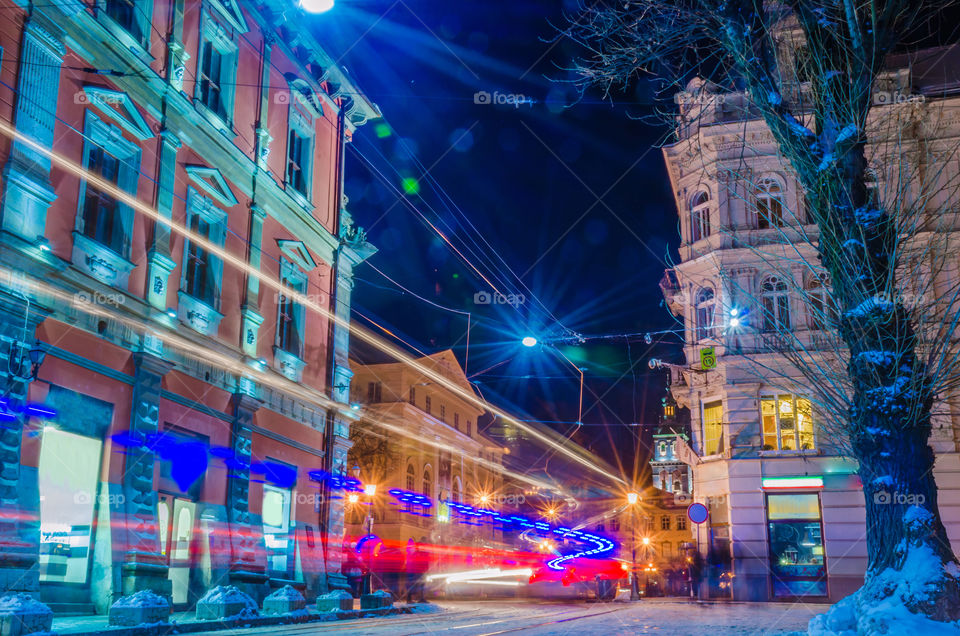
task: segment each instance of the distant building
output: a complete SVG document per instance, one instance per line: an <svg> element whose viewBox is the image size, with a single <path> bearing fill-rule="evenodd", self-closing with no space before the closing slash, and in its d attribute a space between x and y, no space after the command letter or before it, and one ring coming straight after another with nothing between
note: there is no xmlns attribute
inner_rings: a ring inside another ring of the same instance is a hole
<svg viewBox="0 0 960 636"><path fill-rule="evenodd" d="M690 444L689 427L689 412L678 407L672 395L668 394L663 400L660 422L652 434L653 452L650 462L653 487L675 495L688 496L692 491L692 467L682 461L679 455L678 439L682 444ZM680 418L680 410L687 414L686 418Z"/></svg>
<svg viewBox="0 0 960 636"><path fill-rule="evenodd" d="M352 400L361 406L359 422L352 426L351 438L353 443L348 459L350 471L365 484L376 484L376 494L348 505L346 535L355 539L371 533L393 545L405 545L408 541L467 546L473 548L502 547L502 533L494 524L464 525L460 516L452 514L444 502L449 501L497 509L516 509L524 503L523 489L510 486L502 474L503 449L477 431L477 423L484 411L462 397L430 380L404 363L354 365ZM447 350L417 360L471 394L473 389L452 351ZM390 493L395 490L419 493L431 499L433 507L406 506Z"/></svg>

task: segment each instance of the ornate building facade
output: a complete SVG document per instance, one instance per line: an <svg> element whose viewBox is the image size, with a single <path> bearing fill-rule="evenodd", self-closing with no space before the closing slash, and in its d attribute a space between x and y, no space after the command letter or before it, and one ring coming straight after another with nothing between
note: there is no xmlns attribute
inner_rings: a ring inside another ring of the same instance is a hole
<svg viewBox="0 0 960 636"><path fill-rule="evenodd" d="M312 595L342 584L338 539L343 533L343 505L326 496L324 475L343 473L350 441L348 330L353 269L373 252L343 206L343 153L356 128L380 114L310 34L295 4L281 0L210 0L205 2L69 1L43 4L4 2L0 77L0 306L4 424L0 446L0 592L29 592L56 610L105 613L118 597L149 588L185 608L214 585L234 584L261 600L272 588L289 583Z"/></svg>
<svg viewBox="0 0 960 636"><path fill-rule="evenodd" d="M677 141L663 150L681 224L680 263L666 273L660 285L670 309L685 322L685 365L672 368L672 391L679 404L691 409L694 498L710 509L700 549L718 575L708 582L711 595L745 600L818 599L835 603L861 586L867 561L863 493L855 462L847 458L822 425L826 416L813 401L814 391L783 353L781 334L789 332L797 350L833 353L832 336L825 328L824 279L808 264L819 262L808 237L815 242L817 229L808 216L796 181L781 159L767 126L748 108L743 93L721 93L704 81L694 80L678 98L681 114ZM872 110L870 127L872 155L878 156L883 134L880 122L895 116L909 133L898 141L914 162L926 160L915 148L957 138L956 118L942 114L958 105L956 73L957 49L890 59L877 88L878 96L909 95L911 99L881 99ZM951 404L939 404L931 444L935 451L940 508L955 550L960 546L960 428ZM895 187L897 175L878 171L873 188ZM701 367L701 353L706 348L716 354L716 368ZM733 578L730 586L721 585L723 575ZM946 169L956 178L956 162ZM798 77L795 89L806 90Z"/></svg>

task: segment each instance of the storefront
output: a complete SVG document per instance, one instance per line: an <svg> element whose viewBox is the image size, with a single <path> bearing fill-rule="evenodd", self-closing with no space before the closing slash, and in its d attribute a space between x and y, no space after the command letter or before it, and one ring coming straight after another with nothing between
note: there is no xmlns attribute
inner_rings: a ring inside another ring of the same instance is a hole
<svg viewBox="0 0 960 636"><path fill-rule="evenodd" d="M823 597L829 596L823 536L823 527L820 496L820 492L782 492L778 489L791 482L787 479L773 480L765 478L764 483L772 592L774 598ZM793 482L814 484L821 478L795 478Z"/></svg>

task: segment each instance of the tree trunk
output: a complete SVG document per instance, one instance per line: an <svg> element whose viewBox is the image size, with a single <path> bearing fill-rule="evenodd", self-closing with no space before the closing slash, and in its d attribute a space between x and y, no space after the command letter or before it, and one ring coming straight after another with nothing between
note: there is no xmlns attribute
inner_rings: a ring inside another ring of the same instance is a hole
<svg viewBox="0 0 960 636"><path fill-rule="evenodd" d="M894 250L902 243L897 223L867 195L864 178L865 164L863 141L846 150L835 169L823 177L811 198L822 234L817 248L832 278L834 299L840 309L839 330L849 352L847 371L851 381L850 440L858 464L865 498L868 567L859 602L868 605L895 595L912 612L924 614L937 621L960 619L960 574L937 506L937 487L933 473L935 457L929 442L931 432L932 380L916 353L915 319L899 299ZM836 151L837 134L833 133L828 147Z"/></svg>

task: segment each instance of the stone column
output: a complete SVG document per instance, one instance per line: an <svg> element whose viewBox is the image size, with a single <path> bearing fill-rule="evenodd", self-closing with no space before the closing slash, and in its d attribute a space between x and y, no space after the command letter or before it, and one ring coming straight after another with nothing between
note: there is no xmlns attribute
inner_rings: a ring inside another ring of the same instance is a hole
<svg viewBox="0 0 960 636"><path fill-rule="evenodd" d="M234 393L232 400L233 413L232 432L232 444L233 457L229 467L227 513L230 536L230 553L229 576L230 584L235 585L258 601L265 595L268 576L266 572L265 551L262 539L262 528L255 527L249 508L249 490L252 443L250 426L255 412L263 404L260 400L245 393Z"/></svg>
<svg viewBox="0 0 960 636"><path fill-rule="evenodd" d="M29 633L33 631L46 631L50 629L52 614L46 606L25 596L39 592L39 494L37 468L20 465L23 431L27 419L18 414L14 419L2 422L0 429L0 596L6 607L0 613L0 633ZM7 361L13 346L32 346L36 327L49 313L35 304L28 305L22 296L11 295L9 287L0 291L0 384L7 400L9 412L18 413L27 399L30 382L20 380L7 374ZM15 595L22 595L19 602L13 603ZM26 327L24 329L24 315L28 312Z"/></svg>
<svg viewBox="0 0 960 636"><path fill-rule="evenodd" d="M133 353L135 368L131 412L129 428L130 434L146 442L143 446L131 449L125 460L123 480L125 531L118 534L125 538L123 563L121 567L121 592L125 597L145 589L169 598L171 594L171 583L168 578L167 558L160 551L157 514L157 501L154 483L155 454L149 441L158 433L160 399L162 378L172 368L173 364L149 352Z"/></svg>
<svg viewBox="0 0 960 636"><path fill-rule="evenodd" d="M170 256L170 228L161 222L156 222L150 247L148 251L149 267L147 293L147 299L151 306L161 312L166 312L167 306L169 276L177 264ZM160 132L160 163L158 179L157 210L165 219L171 219L173 203L178 149L182 146L180 141L168 128Z"/></svg>
<svg viewBox="0 0 960 636"><path fill-rule="evenodd" d="M19 55L20 59L14 120L18 131L45 148L52 148L53 143L61 66L65 52L60 28L35 10L25 24ZM51 161L47 156L19 141L15 141L3 171L5 186L2 204L2 228L31 242L43 236L47 211L56 196L50 183Z"/></svg>
<svg viewBox="0 0 960 636"><path fill-rule="evenodd" d="M348 408L351 381L353 373L349 366L349 323L354 268L377 251L366 240L365 232L360 228L354 228L351 214L342 206L340 212L341 226L340 230L341 244L334 256L335 279L330 301L336 303L333 309L340 321L333 326L330 345L333 349L330 377L330 394L332 399L344 405L343 409L329 412L327 423L326 469L333 474L345 474L347 467L347 453L352 444L349 438L349 421L340 414ZM346 588L346 578L341 574L342 554L341 547L344 529L344 509L342 500L327 499L330 503L323 508L323 524L326 534L326 562L327 584L329 589Z"/></svg>

